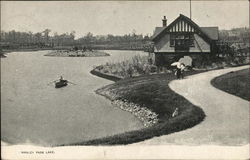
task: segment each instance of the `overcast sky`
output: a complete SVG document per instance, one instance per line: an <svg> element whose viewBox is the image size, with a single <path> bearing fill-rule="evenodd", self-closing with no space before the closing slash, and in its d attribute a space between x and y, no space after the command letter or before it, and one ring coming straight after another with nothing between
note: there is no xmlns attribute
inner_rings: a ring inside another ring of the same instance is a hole
<svg viewBox="0 0 250 160"><path fill-rule="evenodd" d="M153 2L147 1L123 1L119 2L111 1L94 2L74 1L73 2L67 1L47 1L43 2L39 1L26 1L22 2L8 1L1 1L1 30L9 31L14 29L18 31L25 31L40 32L47 28L51 29L53 34L54 31L59 33L76 31L77 37L84 36L87 32L91 32L95 35L103 35L108 34L121 35L130 33L134 30L139 34L152 34L155 27L163 25L161 20L164 14L168 20L168 24L178 17L180 13L189 17L189 1L157 1ZM244 1L192 1L192 20L200 26L217 26L221 29L228 29L238 27L249 27L249 0Z"/></svg>

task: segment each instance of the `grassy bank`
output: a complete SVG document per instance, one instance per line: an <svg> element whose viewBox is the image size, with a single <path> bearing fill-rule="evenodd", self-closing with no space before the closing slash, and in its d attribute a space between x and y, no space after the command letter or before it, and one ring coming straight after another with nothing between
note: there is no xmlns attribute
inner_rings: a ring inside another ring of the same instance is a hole
<svg viewBox="0 0 250 160"><path fill-rule="evenodd" d="M113 101L118 100L136 104L140 106L144 107L157 114L158 123L146 128L140 130L132 131L117 135L102 138L78 143L70 144L68 145L109 145L124 144L128 144L145 140L153 137L158 136L164 135L183 130L194 126L201 122L205 118L205 114L199 107L195 106L181 96L177 94L170 89L168 85L169 82L175 79L175 75L168 73L169 74L164 74L146 75L133 78L129 78L120 80L113 84L109 85L95 91L100 94ZM178 116L174 117L171 116L174 111L178 106L179 112ZM185 73L188 75L198 73L198 71L192 71Z"/></svg>
<svg viewBox="0 0 250 160"><path fill-rule="evenodd" d="M94 57L105 56L109 56L109 54L101 51L95 51L97 50L91 51L79 51L81 50L77 51L61 50L55 50L57 51L52 51L44 56L49 56L64 57Z"/></svg>
<svg viewBox="0 0 250 160"><path fill-rule="evenodd" d="M246 70L236 71L238 72L233 72L217 77L211 81L211 84L215 87L229 93L240 97L246 100L250 101L250 84L249 86L250 78L250 69L244 69Z"/></svg>
<svg viewBox="0 0 250 160"><path fill-rule="evenodd" d="M95 71L100 72L103 74L109 75L121 78L127 78L136 77L142 75L162 73L169 73L174 72L175 68L175 66L157 66L153 64L153 56L143 56L137 55L129 59L121 62L109 63L108 62L99 66L95 68ZM190 66L186 67L186 71L192 70L192 69L196 70L200 70L207 71L217 69L222 69L226 67L236 67L238 66L250 64L250 60L249 57L242 56L240 57L236 57L236 58L232 60L232 59L227 60L222 58L220 59L214 60L215 62L207 60L208 59L203 59L202 65L198 66L194 68Z"/></svg>

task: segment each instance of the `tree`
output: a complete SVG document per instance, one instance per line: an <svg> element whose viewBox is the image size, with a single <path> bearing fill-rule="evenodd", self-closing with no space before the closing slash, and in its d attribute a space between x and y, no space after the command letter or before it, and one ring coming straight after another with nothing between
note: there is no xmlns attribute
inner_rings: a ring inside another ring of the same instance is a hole
<svg viewBox="0 0 250 160"><path fill-rule="evenodd" d="M44 37L46 45L47 44L49 44L49 33L52 31L50 29L46 29L41 33L44 33Z"/></svg>
<svg viewBox="0 0 250 160"><path fill-rule="evenodd" d="M89 44L92 42L93 38L93 34L90 32L89 31L85 37L86 43Z"/></svg>

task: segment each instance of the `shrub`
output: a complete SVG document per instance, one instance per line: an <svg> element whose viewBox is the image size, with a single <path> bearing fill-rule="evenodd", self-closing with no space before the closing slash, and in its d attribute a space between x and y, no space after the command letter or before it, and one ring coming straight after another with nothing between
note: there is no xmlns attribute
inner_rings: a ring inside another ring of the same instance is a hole
<svg viewBox="0 0 250 160"><path fill-rule="evenodd" d="M156 65L151 64L148 56L144 56L136 55L130 59L125 61L114 63L107 63L98 67L98 70L103 73L114 74L112 75L120 76L124 78L133 77L141 75L153 73L157 71L158 69Z"/></svg>

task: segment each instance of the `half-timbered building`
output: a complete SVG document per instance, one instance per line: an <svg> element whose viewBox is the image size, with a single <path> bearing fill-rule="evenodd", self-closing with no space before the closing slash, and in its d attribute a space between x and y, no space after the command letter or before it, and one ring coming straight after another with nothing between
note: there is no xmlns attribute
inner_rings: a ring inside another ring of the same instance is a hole
<svg viewBox="0 0 250 160"><path fill-rule="evenodd" d="M201 56L206 55L212 54L215 43L218 39L218 27L200 27L189 18L181 14L180 16L174 20L171 24L167 25L167 20L164 15L163 22L163 27L156 27L154 33L152 37L152 41L154 42L155 64L159 66L167 66L174 61L179 61L177 60L185 56L189 56L193 59L196 59Z"/></svg>

